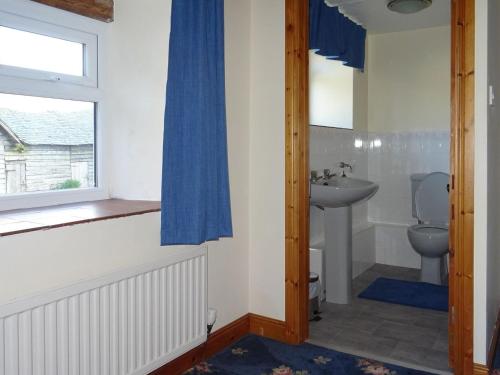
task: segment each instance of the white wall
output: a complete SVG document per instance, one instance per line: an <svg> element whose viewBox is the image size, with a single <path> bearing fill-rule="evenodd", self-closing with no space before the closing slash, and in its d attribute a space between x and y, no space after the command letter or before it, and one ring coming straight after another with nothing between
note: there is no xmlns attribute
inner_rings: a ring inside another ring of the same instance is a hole
<svg viewBox="0 0 500 375"><path fill-rule="evenodd" d="M374 35L368 35L368 76L369 107L368 112L369 120L368 131L403 131L445 129L449 129L450 121L450 60L450 26Z"/></svg>
<svg viewBox="0 0 500 375"><path fill-rule="evenodd" d="M159 213L151 213L143 215L60 228L21 234L0 238L1 257L0 266L0 304L43 291L66 286L82 280L90 279L123 269L143 264L152 263L166 255L168 251L182 251L182 247L167 249L160 247L158 239L160 226Z"/></svg>
<svg viewBox="0 0 500 375"><path fill-rule="evenodd" d="M250 311L259 314L278 319L284 319L284 263L285 259L284 244L284 177L284 164L285 108L284 95L285 83L284 79L285 27L284 0L251 0L251 45L250 68L251 75L250 92L250 246L249 254L250 274Z"/></svg>
<svg viewBox="0 0 500 375"><path fill-rule="evenodd" d="M487 81L488 73L487 69L488 57L488 0L476 0L475 22L475 119L474 182L474 302L474 363L486 364L489 333L487 327L487 273L488 207L488 148L484 146L488 144L487 94Z"/></svg>
<svg viewBox="0 0 500 375"><path fill-rule="evenodd" d="M122 0L115 3L115 21L110 24L105 59L106 63L106 72L104 81L106 104L104 108L107 152L106 157L109 174L111 196L132 199L143 199L158 200L161 195L161 164L164 108L166 83L171 1L149 0L138 2L131 0Z"/></svg>
<svg viewBox="0 0 500 375"><path fill-rule="evenodd" d="M490 206L488 210L488 244L487 267L487 339L490 339L500 305L500 254L498 247L500 240L500 206L496 204L500 190L500 150L498 146L500 142L500 73L499 69L500 63L500 48L498 44L498 37L500 34L500 3L496 0L489 0L488 39L488 85L491 85L497 97L494 105L489 105L488 110L488 202L490 202Z"/></svg>
<svg viewBox="0 0 500 375"><path fill-rule="evenodd" d="M123 198L160 199L163 124L170 16L170 1L154 0L140 1L126 0L115 3L115 21L110 26L108 65L107 95L109 99L107 112L112 142L110 170L113 170L111 188L112 195ZM229 168L234 238L209 243L209 306L218 309L219 315L216 328L238 318L248 312L248 206L249 148L248 144L249 130L249 57L250 33L249 3L243 0L225 1L226 74ZM159 241L159 233L155 236ZM171 251L170 247L163 251Z"/></svg>
<svg viewBox="0 0 500 375"><path fill-rule="evenodd" d="M234 238L209 243L209 295L208 299L209 305L218 309L219 315L217 328L234 320L249 312L249 230L250 226L249 217L249 170L250 166L249 149L250 124L249 120L250 96L250 79L249 75L250 63L250 3L246 0L225 1L226 85L226 105L228 136L230 188Z"/></svg>
<svg viewBox="0 0 500 375"><path fill-rule="evenodd" d="M160 200L162 139L170 14L170 1L158 0L122 0L115 2L115 21L107 26L108 30L103 83L106 101L104 123L106 139L105 155L112 196L130 199ZM168 253L182 251L182 247L160 247L160 219L157 213L0 238L0 273L0 303L54 287L60 287L79 280L90 278L134 265L153 262ZM231 195L234 233L234 238L209 243L208 304L218 309L219 315L216 328L235 320L249 311L248 280L249 206L249 80L250 6L246 0L226 0L226 56L228 135Z"/></svg>
<svg viewBox="0 0 500 375"><path fill-rule="evenodd" d="M498 68L500 61L500 49L498 45L498 35L500 35L500 4L495 0L476 1L476 55L475 134L476 139L475 150L475 189L474 266L474 361L485 365L497 313L500 306L500 276L498 270L500 266L500 256L498 251L500 218L500 210L497 203L500 189L500 174L498 167L500 160L500 153L498 146L500 139L500 115L498 97L500 91L500 75ZM488 101L488 88L491 85L498 96L492 106Z"/></svg>

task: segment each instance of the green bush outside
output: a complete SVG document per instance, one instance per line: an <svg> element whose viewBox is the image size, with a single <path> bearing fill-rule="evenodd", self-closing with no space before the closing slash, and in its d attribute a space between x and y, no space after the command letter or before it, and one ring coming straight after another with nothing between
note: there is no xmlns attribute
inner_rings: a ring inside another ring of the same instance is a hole
<svg viewBox="0 0 500 375"><path fill-rule="evenodd" d="M73 189L78 188L81 186L81 182L77 180L72 179L68 179L58 185L57 184L57 189Z"/></svg>

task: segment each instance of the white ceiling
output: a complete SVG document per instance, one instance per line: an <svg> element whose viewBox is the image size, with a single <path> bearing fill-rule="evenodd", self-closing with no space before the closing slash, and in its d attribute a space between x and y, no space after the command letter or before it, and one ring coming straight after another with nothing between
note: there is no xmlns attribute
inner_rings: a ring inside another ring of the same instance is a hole
<svg viewBox="0 0 500 375"><path fill-rule="evenodd" d="M420 12L413 14L399 14L388 10L387 5L388 0L325 0L330 6L339 6L339 10L354 21L361 24L371 34L376 34L418 29L449 25L450 23L450 0L433 0L433 4L428 8Z"/></svg>

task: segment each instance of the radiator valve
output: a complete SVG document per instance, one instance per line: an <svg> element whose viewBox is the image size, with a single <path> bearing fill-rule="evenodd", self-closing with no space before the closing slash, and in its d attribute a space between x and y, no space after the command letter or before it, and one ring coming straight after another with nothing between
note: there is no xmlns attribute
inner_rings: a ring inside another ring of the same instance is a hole
<svg viewBox="0 0 500 375"><path fill-rule="evenodd" d="M207 335L209 335L216 321L217 317L217 310L213 308L209 308L208 310L207 321Z"/></svg>

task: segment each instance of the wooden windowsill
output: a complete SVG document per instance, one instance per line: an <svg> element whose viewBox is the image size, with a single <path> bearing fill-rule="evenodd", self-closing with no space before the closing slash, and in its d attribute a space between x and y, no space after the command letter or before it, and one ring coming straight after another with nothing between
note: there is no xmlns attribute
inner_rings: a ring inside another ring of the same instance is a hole
<svg viewBox="0 0 500 375"><path fill-rule="evenodd" d="M78 224L87 223L103 220L118 218L160 211L160 202L156 201L139 201L115 199L104 200L69 204L47 207L7 211L0 212L0 237L40 230L56 228Z"/></svg>

